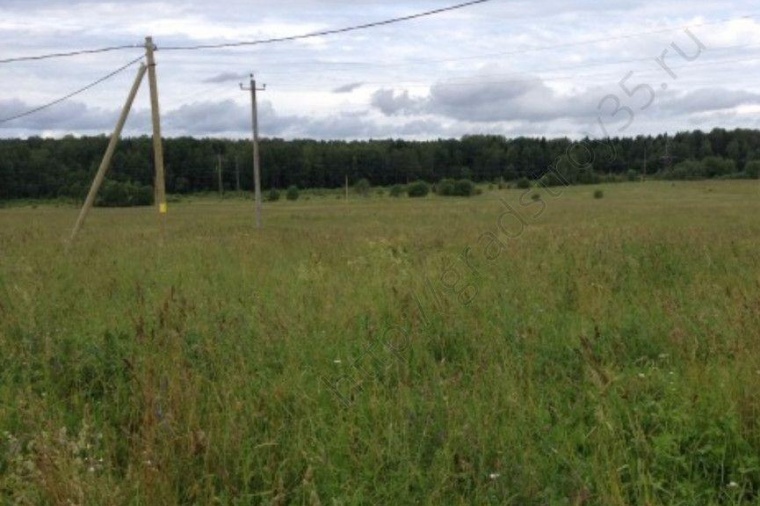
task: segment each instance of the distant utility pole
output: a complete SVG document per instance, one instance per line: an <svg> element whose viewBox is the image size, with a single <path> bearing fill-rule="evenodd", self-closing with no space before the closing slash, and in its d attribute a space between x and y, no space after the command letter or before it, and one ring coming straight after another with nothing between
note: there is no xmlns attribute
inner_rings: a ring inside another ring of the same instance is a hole
<svg viewBox="0 0 760 506"><path fill-rule="evenodd" d="M261 196L260 173L258 141L257 99L256 96L256 91L263 91L267 88L265 84L261 88L257 88L253 74L250 74L250 80L248 89L241 82L240 86L241 90L250 91L251 95L252 111L252 132L253 154L254 178L255 211L256 219L256 227L261 229Z"/></svg>
<svg viewBox="0 0 760 506"><path fill-rule="evenodd" d="M240 190L241 192L240 181L239 164L237 154L235 157L235 164L236 184L236 190L239 194Z"/></svg>

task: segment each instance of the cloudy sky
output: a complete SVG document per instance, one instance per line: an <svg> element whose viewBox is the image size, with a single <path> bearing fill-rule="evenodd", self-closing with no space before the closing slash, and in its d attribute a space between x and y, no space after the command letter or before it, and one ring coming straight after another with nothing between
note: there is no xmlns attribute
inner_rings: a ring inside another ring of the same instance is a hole
<svg viewBox="0 0 760 506"><path fill-rule="evenodd" d="M251 71L268 88L259 94L261 134L269 137L339 139L394 138L425 139L483 133L517 136L577 137L602 135L628 136L720 127L760 128L760 8L755 1L680 1L656 2L636 0L494 0L442 14L360 31L294 41L214 50L180 51L171 48L283 37L380 21L454 5L464 0L341 0L217 1L75 0L0 0L0 59L127 45L135 48L66 58L0 63L0 121L55 100L85 86L141 56L145 36L152 35L155 42L163 129L165 136L244 137L250 132L250 96L238 87ZM0 123L0 137L85 135L111 132L137 70L136 64L113 78L68 101L20 119ZM151 132L147 83L143 84L125 134L142 135Z"/></svg>

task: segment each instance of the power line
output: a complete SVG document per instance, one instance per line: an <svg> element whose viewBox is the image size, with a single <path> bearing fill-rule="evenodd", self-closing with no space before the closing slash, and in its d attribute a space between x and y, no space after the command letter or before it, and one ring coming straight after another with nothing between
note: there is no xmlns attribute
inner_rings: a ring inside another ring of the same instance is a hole
<svg viewBox="0 0 760 506"><path fill-rule="evenodd" d="M231 43L185 46L171 46L159 48L166 51L198 50L257 45L297 40L349 32L402 22L438 14L488 2L489 0L473 0L443 8L423 12L407 16L388 19L381 21L335 29L327 30L292 36ZM67 52L53 53L33 56L19 57L0 59L0 64L28 61L32 61L101 53L130 49L143 48L142 44L133 44Z"/></svg>
<svg viewBox="0 0 760 506"><path fill-rule="evenodd" d="M33 56L19 57L0 59L0 64L28 61L35 61L55 58L70 57L82 55L95 54L130 49L142 48L144 46L134 44L136 45L130 45L114 46L102 48L85 50L81 50L69 52L53 53Z"/></svg>
<svg viewBox="0 0 760 506"><path fill-rule="evenodd" d="M0 124L5 123L28 116L46 109L65 101L90 89L115 76L141 60L142 60L143 56L141 56L103 77L65 96L43 105L16 115L6 118L0 119Z"/></svg>
<svg viewBox="0 0 760 506"><path fill-rule="evenodd" d="M451 11L460 9L478 4L486 3L491 0L473 0L451 6L423 12L411 15L358 25L336 29L325 30L298 35L250 41L228 43L187 46L171 46L159 48L164 51L183 51L213 49L248 46L275 43L298 40L355 31L407 21Z"/></svg>

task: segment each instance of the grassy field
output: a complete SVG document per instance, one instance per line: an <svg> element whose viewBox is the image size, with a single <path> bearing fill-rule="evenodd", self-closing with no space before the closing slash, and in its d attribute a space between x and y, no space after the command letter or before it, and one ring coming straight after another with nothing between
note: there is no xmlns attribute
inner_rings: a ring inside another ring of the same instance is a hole
<svg viewBox="0 0 760 506"><path fill-rule="evenodd" d="M156 505L161 504L437 504L559 505L760 504L760 189L755 182L644 183L566 188L537 202L517 190L489 191L472 199L375 197L347 202L331 197L265 204L265 229L254 231L251 202L205 198L172 205L163 241L153 209L95 210L68 254L63 244L76 218L76 208L18 207L0 210L0 504Z"/></svg>

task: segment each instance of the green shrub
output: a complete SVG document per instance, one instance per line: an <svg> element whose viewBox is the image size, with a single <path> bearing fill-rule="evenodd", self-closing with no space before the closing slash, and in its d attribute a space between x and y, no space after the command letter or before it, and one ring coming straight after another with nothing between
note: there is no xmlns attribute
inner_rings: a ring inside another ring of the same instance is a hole
<svg viewBox="0 0 760 506"><path fill-rule="evenodd" d="M603 190L599 189L598 189L594 191L593 196L596 199L600 199L604 197L604 193Z"/></svg>
<svg viewBox="0 0 760 506"><path fill-rule="evenodd" d="M454 180L446 178L439 181L434 187L435 193L441 196L450 196L454 194Z"/></svg>
<svg viewBox="0 0 760 506"><path fill-rule="evenodd" d="M154 200L153 187L146 185L139 185L130 181L126 182L113 181L109 180L104 182L99 192L95 205L102 207L119 207L148 206L153 204Z"/></svg>
<svg viewBox="0 0 760 506"><path fill-rule="evenodd" d="M371 183L365 178L363 178L355 183L354 188L355 192L359 195L363 197L368 197L371 187Z"/></svg>
<svg viewBox="0 0 760 506"><path fill-rule="evenodd" d="M299 190L297 186L293 185L289 186L286 192L286 196L287 200L296 201L299 197Z"/></svg>
<svg viewBox="0 0 760 506"><path fill-rule="evenodd" d="M760 175L760 160L753 160L745 163L744 171L747 177L755 179Z"/></svg>
<svg viewBox="0 0 760 506"><path fill-rule="evenodd" d="M389 195L392 197L400 197L403 195L404 191L404 187L400 184L396 184L391 187L389 191Z"/></svg>
<svg viewBox="0 0 760 506"><path fill-rule="evenodd" d="M531 181L524 177L517 179L516 185L518 189L527 189L531 187Z"/></svg>
<svg viewBox="0 0 760 506"><path fill-rule="evenodd" d="M436 194L443 196L470 196L476 194L476 188L473 182L468 179L462 179L455 181L451 179L444 179L435 185Z"/></svg>
<svg viewBox="0 0 760 506"><path fill-rule="evenodd" d="M430 187L427 182L421 181L417 181L412 183L408 186L407 193L409 197L424 197L428 195L430 191Z"/></svg>
<svg viewBox="0 0 760 506"><path fill-rule="evenodd" d="M454 185L454 195L459 196L472 196L475 192L476 189L474 183L468 179L459 179Z"/></svg>
<svg viewBox="0 0 760 506"><path fill-rule="evenodd" d="M279 200L281 196L279 191L277 189L273 188L268 192L267 200L271 202L274 202Z"/></svg>

